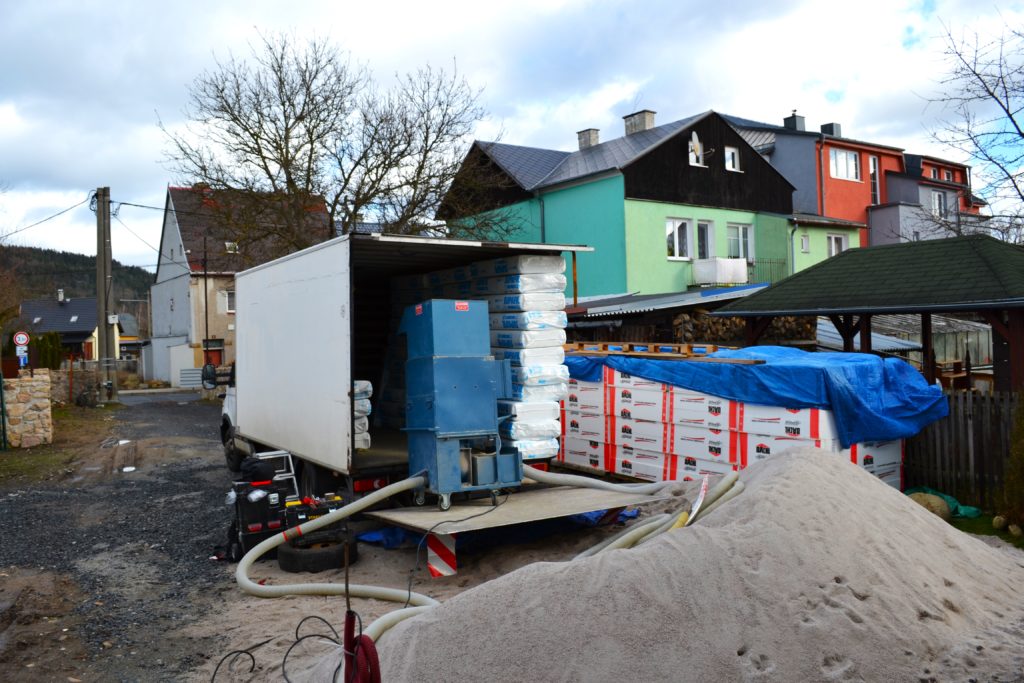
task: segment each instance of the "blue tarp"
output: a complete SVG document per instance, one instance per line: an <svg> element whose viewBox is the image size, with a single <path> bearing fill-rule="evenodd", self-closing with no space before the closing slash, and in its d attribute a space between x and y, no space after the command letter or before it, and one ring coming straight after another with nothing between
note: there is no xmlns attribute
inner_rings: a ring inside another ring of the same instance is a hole
<svg viewBox="0 0 1024 683"><path fill-rule="evenodd" d="M905 361L857 353L813 353L787 347L759 346L736 350L719 351L710 357L765 360L759 365L656 360L616 356L597 357L569 356L565 362L573 379L601 382L601 369L604 365L631 375L743 402L792 408L823 408L832 410L842 447L866 441L885 441L910 437L932 422L948 415L948 404L939 387L927 384L922 375Z"/></svg>

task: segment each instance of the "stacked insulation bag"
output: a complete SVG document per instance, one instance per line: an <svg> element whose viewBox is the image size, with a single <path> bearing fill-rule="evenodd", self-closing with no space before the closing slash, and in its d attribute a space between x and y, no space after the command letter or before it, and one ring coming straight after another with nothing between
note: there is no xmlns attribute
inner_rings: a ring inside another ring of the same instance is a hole
<svg viewBox="0 0 1024 683"><path fill-rule="evenodd" d="M429 299L482 300L488 303L492 353L496 359L508 359L512 366L513 396L499 402L499 432L506 445L517 448L524 460L549 459L558 455L561 428L559 402L568 394L568 369L563 365L566 321L564 292L566 285L564 257L548 255L519 255L490 260L415 276L396 277L392 281L392 314L399 319L403 307ZM389 366L389 381L384 393L398 392L404 383L395 380L400 368ZM386 396L385 406L391 406L390 396Z"/></svg>
<svg viewBox="0 0 1024 683"><path fill-rule="evenodd" d="M558 461L574 468L618 474L649 481L691 480L707 474L722 474L793 449L808 447L845 457L898 489L902 486L903 440L855 443L846 448L840 443L833 412L822 408L790 408L744 402L647 379L605 366L601 370L600 381L569 380L569 394L562 404L563 439Z"/></svg>
<svg viewBox="0 0 1024 683"><path fill-rule="evenodd" d="M565 261L561 256L521 255L472 264L471 269L479 288L486 290L490 317L492 352L495 358L509 360L512 366L513 391L510 400L499 401L499 432L506 442L517 449L525 461L553 459L560 450L559 437L561 433L559 402L568 395L569 369L564 365L567 318L565 312Z"/></svg>
<svg viewBox="0 0 1024 683"><path fill-rule="evenodd" d="M373 394L373 388L371 382L366 380L353 380L353 411L354 417L353 421L354 443L357 450L370 449L371 441L369 430L369 416L372 412L371 398Z"/></svg>

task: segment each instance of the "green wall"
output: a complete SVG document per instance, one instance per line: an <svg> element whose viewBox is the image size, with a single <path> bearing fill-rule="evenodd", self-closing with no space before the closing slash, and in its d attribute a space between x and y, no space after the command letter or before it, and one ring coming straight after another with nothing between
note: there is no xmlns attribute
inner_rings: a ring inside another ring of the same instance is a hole
<svg viewBox="0 0 1024 683"><path fill-rule="evenodd" d="M855 228L850 229L798 226L793 238L795 242L794 250L796 273L828 258L827 235L832 234L841 234L846 236L847 248L859 248L859 230ZM801 237L805 233L809 238L809 251L805 253L801 248Z"/></svg>
<svg viewBox="0 0 1024 683"><path fill-rule="evenodd" d="M581 244L593 247L594 251L577 254L577 268L580 296L627 293L625 253L626 243L624 232L624 187L622 175L610 177L542 194L545 223L546 243ZM571 255L567 253L567 297L572 295Z"/></svg>
<svg viewBox="0 0 1024 683"><path fill-rule="evenodd" d="M502 241L515 241L533 243L540 242L540 202L534 198L481 214L478 223L484 225L491 225L502 228L492 235L491 239ZM468 223L476 221L474 217L461 219Z"/></svg>
<svg viewBox="0 0 1024 683"><path fill-rule="evenodd" d="M788 273L788 231L790 227L787 218L773 214L761 214L753 212L635 200L625 200L626 265L628 274L627 291L649 294L683 291L693 283L691 262L687 260L669 260L666 254L665 225L668 218L690 219L695 226L697 221L708 221L713 225L712 256L725 256L727 252L727 223L739 223L753 225L753 251L755 259L768 259L787 262L776 264L781 277Z"/></svg>

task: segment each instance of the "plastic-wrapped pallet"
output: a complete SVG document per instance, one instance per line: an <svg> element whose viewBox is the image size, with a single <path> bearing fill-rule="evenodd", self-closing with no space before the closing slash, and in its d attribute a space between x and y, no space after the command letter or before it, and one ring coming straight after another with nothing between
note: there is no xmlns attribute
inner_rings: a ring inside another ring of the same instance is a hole
<svg viewBox="0 0 1024 683"><path fill-rule="evenodd" d="M473 291L474 295L490 296L514 293L563 293L568 282L563 274L517 274L497 277L485 278L474 280Z"/></svg>
<svg viewBox="0 0 1024 683"><path fill-rule="evenodd" d="M556 438L542 439L512 440L506 443L517 449L524 461L544 459L549 459L558 455L559 449L559 440Z"/></svg>
<svg viewBox="0 0 1024 683"><path fill-rule="evenodd" d="M490 314L490 329L531 330L564 329L567 325L567 317L564 311L527 311L523 312L509 312Z"/></svg>
<svg viewBox="0 0 1024 683"><path fill-rule="evenodd" d="M565 261L563 257L555 255L517 255L519 256L506 257L473 263L469 268L472 278L481 278L512 274L560 274L565 272Z"/></svg>
<svg viewBox="0 0 1024 683"><path fill-rule="evenodd" d="M565 295L561 292L530 292L495 295L486 297L490 313L515 312L525 312L536 311L540 312L555 311L564 311L566 303Z"/></svg>
<svg viewBox="0 0 1024 683"><path fill-rule="evenodd" d="M548 366L563 365L565 360L565 352L563 346L553 346L551 347L510 349L492 348L492 355L499 360L509 360L513 366Z"/></svg>

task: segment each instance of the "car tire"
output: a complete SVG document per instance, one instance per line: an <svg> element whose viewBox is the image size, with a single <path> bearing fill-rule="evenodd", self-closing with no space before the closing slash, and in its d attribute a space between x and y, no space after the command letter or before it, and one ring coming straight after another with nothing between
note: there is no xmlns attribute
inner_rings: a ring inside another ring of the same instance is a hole
<svg viewBox="0 0 1024 683"><path fill-rule="evenodd" d="M234 425L228 426L224 433L223 447L227 467L231 472L238 473L241 469L242 462L247 457L246 453L235 448L234 443Z"/></svg>
<svg viewBox="0 0 1024 683"><path fill-rule="evenodd" d="M345 545L349 546L349 565L355 564L358 558L358 544L352 539L347 540L341 535L334 533L324 536L310 535L278 546L277 558L279 566L283 571L294 573L306 572L317 573L334 569L343 569L345 561Z"/></svg>

